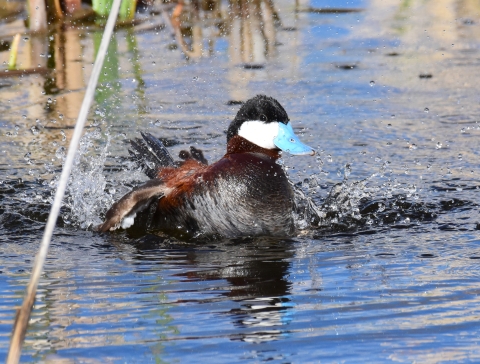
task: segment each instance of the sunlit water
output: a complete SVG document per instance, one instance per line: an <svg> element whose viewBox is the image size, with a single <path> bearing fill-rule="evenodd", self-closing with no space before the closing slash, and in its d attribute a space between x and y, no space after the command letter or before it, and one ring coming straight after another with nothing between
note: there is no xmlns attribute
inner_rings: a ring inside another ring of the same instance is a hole
<svg viewBox="0 0 480 364"><path fill-rule="evenodd" d="M22 361L107 362L388 362L479 362L480 259L478 199L480 103L478 61L480 56L479 7L475 1L313 1L309 4L300 1L298 13L290 3L275 2L281 21L271 33L249 39L241 55L234 20L228 33L207 15L200 27L184 31L188 60L168 28L121 29L116 33L75 167L41 282L24 349ZM319 150L319 158L284 156L284 166L296 189L298 237L289 240L243 239L232 241L185 242L137 231L102 235L89 229L100 222L111 203L145 178L127 159L128 140L144 130L163 138L174 156L191 144L203 150L211 162L221 157L225 150L225 130L242 102L259 92L274 96L284 105L303 141ZM88 78L100 32L71 29L36 42L34 36L22 42L19 57L26 69L39 64L51 70L49 75L0 78L1 109L0 304L0 359L5 358L16 306L20 305L49 210L52 195ZM327 13L307 12L327 6L363 10L359 12ZM12 34L19 24L1 24L2 34ZM265 27L269 26L267 9L262 5ZM190 36L200 29L195 47ZM63 45L66 53L53 52ZM258 41L269 38L269 47ZM2 63L9 53L2 51Z"/></svg>

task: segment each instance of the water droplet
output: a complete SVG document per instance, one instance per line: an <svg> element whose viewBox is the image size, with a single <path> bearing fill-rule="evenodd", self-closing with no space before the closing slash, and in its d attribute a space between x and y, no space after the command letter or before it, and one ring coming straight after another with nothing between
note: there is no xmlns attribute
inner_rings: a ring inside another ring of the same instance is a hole
<svg viewBox="0 0 480 364"><path fill-rule="evenodd" d="M346 164L345 166L344 173L344 178L347 179L348 179L348 178L351 173L352 169L350 164Z"/></svg>
<svg viewBox="0 0 480 364"><path fill-rule="evenodd" d="M30 129L33 135L38 135L40 131L39 130L36 126L32 126Z"/></svg>
<svg viewBox="0 0 480 364"><path fill-rule="evenodd" d="M322 169L320 169L320 173L326 176L329 175L330 172Z"/></svg>
<svg viewBox="0 0 480 364"><path fill-rule="evenodd" d="M101 117L105 117L105 112L102 111L98 109L96 109L95 112L95 114Z"/></svg>
<svg viewBox="0 0 480 364"><path fill-rule="evenodd" d="M62 146L58 148L55 153L56 158L61 159L63 159L65 156L65 151L66 151L65 147Z"/></svg>
<svg viewBox="0 0 480 364"><path fill-rule="evenodd" d="M52 163L50 162L44 164L45 169L47 172L48 173L53 173L54 171L54 167Z"/></svg>
<svg viewBox="0 0 480 364"><path fill-rule="evenodd" d="M369 81L371 82L369 83L372 88L375 84L376 83L372 80L373 81Z"/></svg>

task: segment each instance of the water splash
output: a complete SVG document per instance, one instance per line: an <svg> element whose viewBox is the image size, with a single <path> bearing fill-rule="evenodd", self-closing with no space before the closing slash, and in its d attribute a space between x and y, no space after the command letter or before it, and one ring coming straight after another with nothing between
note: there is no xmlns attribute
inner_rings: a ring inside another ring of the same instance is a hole
<svg viewBox="0 0 480 364"><path fill-rule="evenodd" d="M100 215L103 211L105 205L110 205L113 201L112 195L105 193L107 185L107 180L103 173L104 166L108 155L108 148L112 139L108 133L104 136L98 127L94 130L86 133L82 138L80 142L80 146L75 157L71 173L65 194L63 205L62 218L65 224L77 226L83 229L86 229L101 222ZM51 188L56 188L59 178L59 174L53 178L50 184ZM65 152L57 150L56 157L61 157L64 163L65 157Z"/></svg>
<svg viewBox="0 0 480 364"><path fill-rule="evenodd" d="M382 226L386 224L408 225L416 221L433 218L434 214L432 206L418 202L417 186L411 184L401 183L396 180L384 179L375 174L366 179L359 181L347 181L348 176L344 173L344 180L330 189L328 195L322 199L316 196L317 190L310 187L318 184L319 175L310 176L301 183L294 186L295 198L295 222L298 229L303 230L316 229L340 231L355 230Z"/></svg>
<svg viewBox="0 0 480 364"><path fill-rule="evenodd" d="M75 158L64 199L61 216L65 225L71 225L85 230L101 223L104 213L116 200L130 189L132 181L137 181L142 178L140 173L135 173L135 166L131 162L122 163L121 168L105 173L104 169L109 155L109 148L113 139L108 131L102 132L102 128L98 127L83 136L80 142L80 146ZM53 199L53 195L59 179L59 174L51 180L52 195L50 203ZM66 153L57 151L56 155L64 161Z"/></svg>

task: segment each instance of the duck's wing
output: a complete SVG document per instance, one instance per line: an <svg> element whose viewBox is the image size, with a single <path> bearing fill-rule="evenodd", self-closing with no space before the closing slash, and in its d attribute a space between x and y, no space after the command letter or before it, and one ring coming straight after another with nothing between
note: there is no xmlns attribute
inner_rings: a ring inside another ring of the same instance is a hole
<svg viewBox="0 0 480 364"><path fill-rule="evenodd" d="M106 215L104 223L97 227L96 231L105 232L109 230L113 231L120 227L125 229L133 225L136 214L148 208L151 203L163 197L171 190L165 186L162 180L158 179L153 179L135 188L130 192L124 196L109 209Z"/></svg>
<svg viewBox="0 0 480 364"><path fill-rule="evenodd" d="M175 162L163 143L159 139L148 133L140 133L143 139L137 138L134 140L130 140L130 142L132 149L129 150L132 160L140 166L148 177L152 179L156 178L159 170L166 167L175 167Z"/></svg>

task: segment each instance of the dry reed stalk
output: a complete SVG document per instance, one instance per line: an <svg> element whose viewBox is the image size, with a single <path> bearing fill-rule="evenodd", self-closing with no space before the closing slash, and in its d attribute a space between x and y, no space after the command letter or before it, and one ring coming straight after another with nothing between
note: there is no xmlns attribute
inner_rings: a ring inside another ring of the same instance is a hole
<svg viewBox="0 0 480 364"><path fill-rule="evenodd" d="M7 359L7 364L15 364L19 362L22 347L35 298L39 280L45 262L54 228L59 214L62 201L83 130L94 95L99 76L102 68L107 50L116 21L121 2L121 0L114 0L112 8L105 29L89 82L70 143L67 155L57 188L55 196L47 222L40 248L35 260L31 277L23 303L16 316Z"/></svg>

